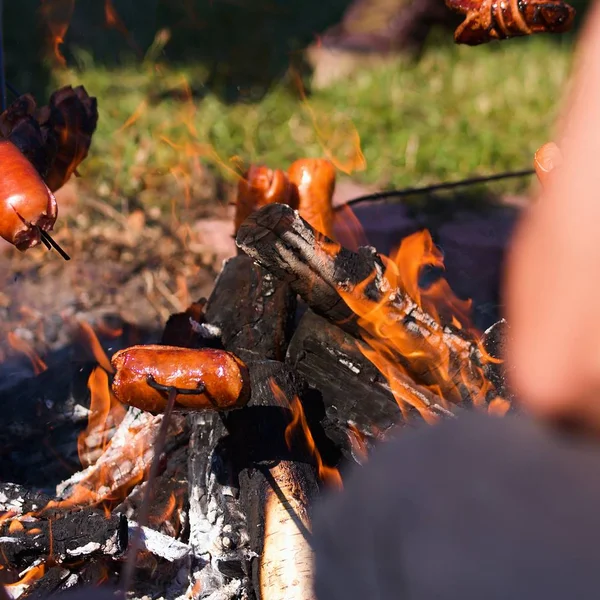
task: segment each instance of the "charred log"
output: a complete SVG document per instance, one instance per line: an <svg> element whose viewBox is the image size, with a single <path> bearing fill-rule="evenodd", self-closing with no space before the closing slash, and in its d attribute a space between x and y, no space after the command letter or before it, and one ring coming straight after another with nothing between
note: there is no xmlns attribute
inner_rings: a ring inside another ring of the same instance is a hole
<svg viewBox="0 0 600 600"><path fill-rule="evenodd" d="M474 390L482 387L478 370L481 365L481 353L475 342L462 336L460 332L450 325L442 325L424 311L401 289L392 289L384 274L384 264L374 248L364 247L355 252L346 249L317 232L292 209L284 205L277 204L264 207L249 217L239 231L236 243L251 257L279 279L289 283L293 290L300 295L315 312L325 317L355 337L369 336L369 324L360 324L357 316L344 300L343 295L359 302L380 303L387 322L400 326L414 339L414 351L422 351L424 356L429 356L428 348L433 346L446 348L450 356L451 372L456 370L456 388L466 395L466 384ZM409 364L402 354L395 352L395 360L406 367L417 382L435 383L430 377L431 364L428 360ZM468 365L473 367L459 374L457 365Z"/></svg>
<svg viewBox="0 0 600 600"><path fill-rule="evenodd" d="M50 555L58 563L68 560L73 560L98 554L108 556L120 556L125 551L128 541L128 528L127 519L121 515L114 515L108 518L101 512L91 509L51 513L39 518L18 520L18 519L4 521L0 526L0 539L2 543L2 559L8 567L16 568L30 565L36 559Z"/></svg>
<svg viewBox="0 0 600 600"><path fill-rule="evenodd" d="M285 435L286 429L293 419L287 401L303 395L304 384L289 367L276 361L253 362L249 367L253 394L249 407L230 415L227 423L230 435L223 445L234 460L245 461L237 464L243 505L247 516L250 541L252 579L257 596L265 600L308 600L312 598L313 562L310 541L310 507L319 491L314 463L302 435L289 447Z"/></svg>
<svg viewBox="0 0 600 600"><path fill-rule="evenodd" d="M0 484L0 517L4 514L9 513L12 517L39 510L46 506L51 499L51 497L45 494L31 490L23 486L11 483Z"/></svg>
<svg viewBox="0 0 600 600"><path fill-rule="evenodd" d="M289 339L296 305L295 295L291 291L288 285L276 279L267 271L258 266L248 256L242 255L227 260L218 278L206 311L206 321L220 329L224 348L235 353L239 350L249 351L259 359L268 359L283 360Z"/></svg>

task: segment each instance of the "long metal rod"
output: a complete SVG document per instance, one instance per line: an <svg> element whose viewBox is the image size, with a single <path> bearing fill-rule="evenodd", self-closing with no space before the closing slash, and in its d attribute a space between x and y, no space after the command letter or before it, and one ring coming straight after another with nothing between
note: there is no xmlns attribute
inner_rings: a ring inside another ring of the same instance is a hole
<svg viewBox="0 0 600 600"><path fill-rule="evenodd" d="M526 170L506 172L487 176L481 176L469 178L452 182L444 182L427 186L408 188L378 192L358 197L351 200L343 205L336 207L336 210L340 210L349 205L354 205L365 202L393 198L407 197L413 195L424 194L443 190L447 190L507 179L525 177L535 174L535 169L526 169Z"/></svg>
<svg viewBox="0 0 600 600"><path fill-rule="evenodd" d="M7 107L6 75L5 72L4 47L4 21L3 17L4 7L3 0L0 0L0 112L4 112Z"/></svg>

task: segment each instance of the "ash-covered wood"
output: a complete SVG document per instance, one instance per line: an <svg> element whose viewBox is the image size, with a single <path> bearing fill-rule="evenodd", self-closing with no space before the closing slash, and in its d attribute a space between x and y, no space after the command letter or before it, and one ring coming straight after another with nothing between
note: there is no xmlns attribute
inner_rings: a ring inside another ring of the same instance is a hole
<svg viewBox="0 0 600 600"><path fill-rule="evenodd" d="M114 497L117 492L140 481L149 467L154 455L153 443L163 415L154 416L130 407L103 454L96 463L74 475L57 486L56 495L62 499L69 499L80 504L92 504ZM165 449L167 453L185 441L188 435L185 418L173 415L169 424L168 443Z"/></svg>
<svg viewBox="0 0 600 600"><path fill-rule="evenodd" d="M148 526L159 533L176 538L186 531L188 522L188 486L187 477L189 450L186 438L181 438L182 447L173 449L167 453L164 469L157 477L153 486L154 492L148 518ZM114 511L124 514L130 520L137 521L147 489L147 481L136 487Z"/></svg>
<svg viewBox="0 0 600 600"><path fill-rule="evenodd" d="M291 371L283 363L268 359L284 360L296 306L295 295L288 285L276 279L246 256L241 255L226 261L206 307L203 326L218 328L224 348L237 354L247 363L251 381L251 397L248 407L223 415L207 413L192 416L192 436L190 446L190 544L202 560L192 571L190 586L198 586L203 590L202 597L221 591L229 598L260 597L258 549L263 547L264 529L256 528L249 530L246 516L251 507L255 515L264 514L264 505L268 500L264 485L265 478L254 474L257 468L264 468L268 476L269 466L284 456L284 462L290 461L286 482L294 481L299 498L309 497L317 486L314 468L310 461L296 464L285 443L284 431L291 418L289 407L273 406L273 393L269 385L269 377L277 375L282 369L288 376ZM302 554L301 543L291 543ZM275 371L268 370L276 364Z"/></svg>
<svg viewBox="0 0 600 600"><path fill-rule="evenodd" d="M273 277L270 273L254 263L248 256L240 255L226 261L217 281L206 310L206 321L220 329L223 346L234 353L241 349L252 352L259 359L268 359L283 360L291 331L296 304L296 300L288 285Z"/></svg>
<svg viewBox="0 0 600 600"><path fill-rule="evenodd" d="M350 295L358 302L367 301L381 303L380 310L387 323L402 326L414 343L413 351L422 351L423 360L408 362L400 352L394 352L395 360L409 369L416 380L428 384L438 383L431 375L431 348L446 348L449 354L451 375L455 378L455 388L468 397L467 386L472 390L479 390L483 383L478 369L481 364L481 354L476 344L462 336L461 332L450 325L442 325L424 311L401 289L392 289L389 281L385 278L383 261L374 248L364 247L355 252L348 250L317 232L292 209L287 206L277 204L264 207L249 217L239 230L236 241L240 248L279 279L289 283L293 290L299 294L315 312L329 319L354 336L377 335L368 322L359 323L356 315L344 300L342 294ZM458 365L462 366L462 373L458 373Z"/></svg>
<svg viewBox="0 0 600 600"><path fill-rule="evenodd" d="M102 512L92 509L85 509L65 512L58 512L32 519L13 519L4 521L0 526L0 543L2 547L2 559L7 567L24 567L30 565L35 559L50 556L57 562L79 559L98 554L110 556L120 556L125 551L128 541L128 528L127 519L122 515L113 515L109 518Z"/></svg>
<svg viewBox="0 0 600 600"><path fill-rule="evenodd" d="M24 486L11 483L2 483L0 486L0 516L9 512L13 516L21 515L31 512L39 510L47 505L52 498L44 493L34 491Z"/></svg>

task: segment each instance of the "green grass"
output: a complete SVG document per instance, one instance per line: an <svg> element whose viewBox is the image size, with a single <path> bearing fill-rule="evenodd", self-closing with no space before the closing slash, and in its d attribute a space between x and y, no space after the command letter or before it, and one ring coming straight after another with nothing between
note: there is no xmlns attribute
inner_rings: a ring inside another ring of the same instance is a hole
<svg viewBox="0 0 600 600"><path fill-rule="evenodd" d="M282 81L258 104L224 105L211 95L186 97L186 85L202 93L205 75L201 69L167 67L155 64L110 70L94 66L82 55L79 69L56 74L59 83L84 84L90 93L98 97L100 112L99 126L90 155L81 171L99 188L133 196L144 189L161 189L169 180L193 177L196 161L208 162L230 179L239 163L257 162L284 168L297 157L330 155L345 167L357 161L354 131L358 132L366 167L351 174L357 180L386 187L403 187L530 167L535 149L552 137L553 123L562 100L572 55L571 41L545 35L472 48L432 43L418 63L399 60L356 70L352 75L324 90L313 92L304 103L290 81ZM502 184L504 191L520 191L530 182L525 180Z"/></svg>

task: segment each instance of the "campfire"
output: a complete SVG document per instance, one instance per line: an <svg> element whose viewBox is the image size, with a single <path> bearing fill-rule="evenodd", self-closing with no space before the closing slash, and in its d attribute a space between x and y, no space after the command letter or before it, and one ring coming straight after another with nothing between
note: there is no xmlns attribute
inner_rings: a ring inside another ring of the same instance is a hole
<svg viewBox="0 0 600 600"><path fill-rule="evenodd" d="M42 386L46 365L24 346L37 370L37 394L21 394L30 405L14 405L0 439L4 456L24 458L29 448L29 463L43 469L35 450L37 436L46 425L58 430L53 451L41 453L45 461L79 461L80 468L70 477L52 489L52 468L47 479L38 473L36 486L7 482L0 484L1 578L11 598L35 598L76 586L109 585L125 587L131 597L312 599L311 509L320 494L343 488L343 472L352 463L364 464L372 448L395 427L459 417L462 410L474 408L501 415L511 409L497 350L503 327L502 322L483 335L469 324L469 304L456 298L440 274L444 260L426 229L404 238L394 256L384 257L371 247L346 248L334 239L332 197L335 186L335 167L326 159L305 159L294 162L286 172L253 165L239 181L234 228L239 254L225 261L209 297L168 318L160 344L126 346L109 357L91 326L79 325L79 342L94 359L87 362L87 394L69 389L49 406Z"/></svg>
<svg viewBox="0 0 600 600"><path fill-rule="evenodd" d="M443 276L444 259L426 228L404 237L390 257L365 244L347 248L337 238L332 200L338 165L330 158L297 160L285 171L254 164L239 178L233 231L238 253L224 262L208 298L201 298L168 318L160 341L128 340L121 329L106 323L71 322L78 341L56 385L48 386L48 365L25 340L11 334L9 344L30 359L35 377L0 391L4 399L0 449L0 591L12 599L38 599L68 589L105 585L121 589L131 598L305 600L314 599L310 512L321 495L342 489L347 468L366 463L373 448L397 430L459 417L466 410L478 410L501 416L514 409L504 378L501 355L507 325L501 320L483 333L472 326L470 303L455 296ZM95 100L81 87L59 89L41 109L30 96L22 96L0 116L1 153L15 169L0 202L0 236L21 250L43 243L70 258L49 235L58 216L53 193L71 177L87 154L98 117ZM535 3L445 2L465 16L456 41L471 44L543 31L561 31L571 25L573 10L562 2L546 2L543 15ZM29 193L15 209L12 193L19 177L27 179ZM540 180L547 176L548 147L536 158ZM72 475L57 483L61 471Z"/></svg>

